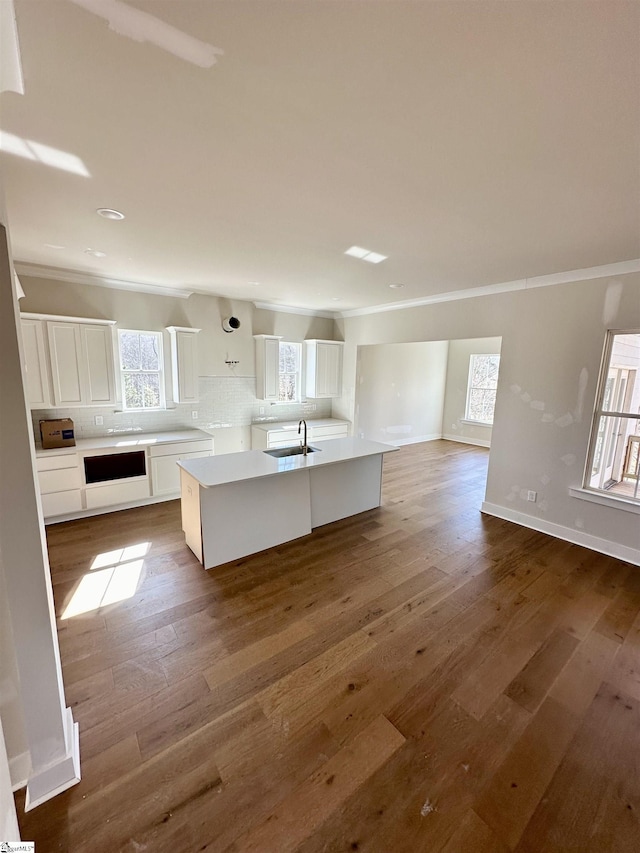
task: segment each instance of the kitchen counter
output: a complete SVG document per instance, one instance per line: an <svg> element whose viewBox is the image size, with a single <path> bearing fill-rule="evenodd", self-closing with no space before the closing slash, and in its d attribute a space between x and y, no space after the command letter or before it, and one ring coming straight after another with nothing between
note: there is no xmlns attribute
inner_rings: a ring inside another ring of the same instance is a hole
<svg viewBox="0 0 640 853"><path fill-rule="evenodd" d="M182 431L141 433L136 432L128 433L114 433L107 435L77 440L75 446L47 449L43 449L40 445L36 445L36 456L40 458L44 457L79 453L83 454L87 451L102 450L110 448L141 448L166 443L177 443L211 438L210 434L198 429L187 429Z"/></svg>
<svg viewBox="0 0 640 853"><path fill-rule="evenodd" d="M309 534L314 528L378 507L381 502L383 455L398 450L394 446L362 439L344 438L312 443L318 449L311 454L276 458L259 449L204 459L190 459L180 461L182 526L187 544L205 568L212 568Z"/></svg>
<svg viewBox="0 0 640 853"><path fill-rule="evenodd" d="M288 421L260 421L252 422L252 428L261 429L265 431L282 430L292 430L297 431L299 420L292 420ZM321 427L332 426L349 422L342 419L336 418L312 419L307 417L306 421L309 429L313 427Z"/></svg>
<svg viewBox="0 0 640 853"><path fill-rule="evenodd" d="M205 488L271 476L293 471L319 467L394 451L399 449L391 445L357 438L346 438L315 442L312 446L319 449L305 456L301 455L279 458L273 457L261 450L245 451L220 456L180 461L178 465Z"/></svg>

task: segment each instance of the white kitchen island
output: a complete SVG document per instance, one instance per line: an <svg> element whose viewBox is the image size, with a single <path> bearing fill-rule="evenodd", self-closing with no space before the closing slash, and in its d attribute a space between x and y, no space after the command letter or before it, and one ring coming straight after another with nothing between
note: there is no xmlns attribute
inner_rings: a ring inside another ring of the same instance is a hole
<svg viewBox="0 0 640 853"><path fill-rule="evenodd" d="M383 455L398 449L390 445L356 438L346 438L312 443L316 451L309 454L276 458L260 450L255 450L180 461L182 524L187 544L205 568L209 569L306 535L314 528L379 506L381 501L382 467Z"/></svg>

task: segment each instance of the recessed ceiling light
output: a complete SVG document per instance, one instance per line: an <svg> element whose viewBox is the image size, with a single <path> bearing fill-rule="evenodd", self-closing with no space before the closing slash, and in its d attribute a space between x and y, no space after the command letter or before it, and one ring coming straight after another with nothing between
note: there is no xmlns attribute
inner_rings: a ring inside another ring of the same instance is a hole
<svg viewBox="0 0 640 853"><path fill-rule="evenodd" d="M404 284L398 283L394 284L390 284L389 287L393 289L400 289L404 287Z"/></svg>
<svg viewBox="0 0 640 853"><path fill-rule="evenodd" d="M106 257L106 253L101 251L89 248L88 248L84 250L84 253L92 256L98 258L102 258Z"/></svg>
<svg viewBox="0 0 640 853"><path fill-rule="evenodd" d="M341 301L341 298L339 297L332 297L332 301Z"/></svg>
<svg viewBox="0 0 640 853"><path fill-rule="evenodd" d="M346 250L345 254L364 260L371 263L379 263L389 257L358 246L353 246Z"/></svg>
<svg viewBox="0 0 640 853"><path fill-rule="evenodd" d="M62 245L56 244L45 243L44 246L51 249L60 250L66 248L66 247Z"/></svg>
<svg viewBox="0 0 640 853"><path fill-rule="evenodd" d="M368 262L377 264L389 257L375 252L370 252L362 259Z"/></svg>
<svg viewBox="0 0 640 853"><path fill-rule="evenodd" d="M357 246L353 246L344 252L345 254L362 259L368 254L369 254L369 250Z"/></svg>
<svg viewBox="0 0 640 853"><path fill-rule="evenodd" d="M104 218L112 220L123 220L126 216L121 212L115 209L103 208L99 208L96 212Z"/></svg>
<svg viewBox="0 0 640 853"><path fill-rule="evenodd" d="M256 281L249 281L248 284L254 286L260 286L260 282Z"/></svg>

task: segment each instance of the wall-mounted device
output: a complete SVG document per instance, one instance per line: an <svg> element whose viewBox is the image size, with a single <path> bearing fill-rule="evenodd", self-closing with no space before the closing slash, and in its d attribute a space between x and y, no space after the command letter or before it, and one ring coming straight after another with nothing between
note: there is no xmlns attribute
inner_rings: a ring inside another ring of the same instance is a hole
<svg viewBox="0 0 640 853"><path fill-rule="evenodd" d="M239 319L232 316L224 319L223 318L222 327L225 332L230 333L240 328L241 323Z"/></svg>

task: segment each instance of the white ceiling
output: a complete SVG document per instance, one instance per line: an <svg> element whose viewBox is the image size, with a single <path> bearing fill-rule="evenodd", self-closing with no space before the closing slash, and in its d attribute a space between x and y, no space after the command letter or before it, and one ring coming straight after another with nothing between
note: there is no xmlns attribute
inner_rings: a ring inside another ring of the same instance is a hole
<svg viewBox="0 0 640 853"><path fill-rule="evenodd" d="M134 0L15 0L26 94L6 92L0 96L0 128L5 132L1 164L15 260L97 276L325 311L355 309L623 261L640 257L640 5L636 2L495 2L335 0L229 0ZM376 266L343 254L353 243L389 256ZM199 62L203 52L216 64L206 67L176 56L182 33L192 37L183 48ZM127 215L122 223L97 217L98 207L115 207ZM104 16L125 15L112 30ZM87 247L107 253L101 260L85 254ZM64 170L78 163L78 157L88 175ZM146 36L165 46L129 37L134 25L139 39ZM132 9L149 13L128 21Z"/></svg>

